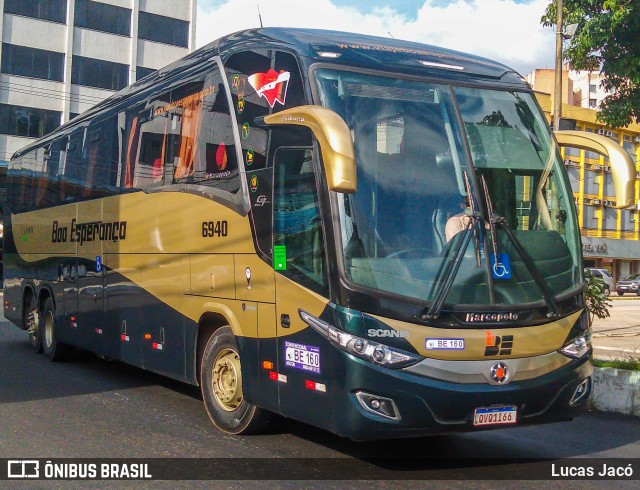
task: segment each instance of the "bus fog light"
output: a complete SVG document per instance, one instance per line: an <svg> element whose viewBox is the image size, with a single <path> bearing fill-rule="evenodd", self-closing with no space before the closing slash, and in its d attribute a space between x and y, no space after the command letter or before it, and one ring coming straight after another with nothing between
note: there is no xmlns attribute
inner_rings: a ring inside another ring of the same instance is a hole
<svg viewBox="0 0 640 490"><path fill-rule="evenodd" d="M359 391L356 393L356 397L362 408L368 412L387 418L395 420L400 420L401 418L395 403L392 399Z"/></svg>
<svg viewBox="0 0 640 490"><path fill-rule="evenodd" d="M570 402L570 405L574 405L584 399L588 397L591 391L591 378L589 377L578 385L574 393Z"/></svg>

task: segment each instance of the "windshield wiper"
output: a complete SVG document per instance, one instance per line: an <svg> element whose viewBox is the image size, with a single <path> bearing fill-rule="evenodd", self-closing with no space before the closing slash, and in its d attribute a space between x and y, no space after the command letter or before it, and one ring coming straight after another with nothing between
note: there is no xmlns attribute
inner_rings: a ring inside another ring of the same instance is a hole
<svg viewBox="0 0 640 490"><path fill-rule="evenodd" d="M494 261L496 265L498 261L498 251L496 225L500 225L513 245L516 251L521 258L525 266L542 293L545 302L549 311L546 317L551 318L559 316L557 303L552 293L544 279L534 261L522 245L509 226L505 217L499 215L495 213L484 175L481 177L489 219L489 223Z"/></svg>
<svg viewBox="0 0 640 490"><path fill-rule="evenodd" d="M452 247L444 258L443 263L434 281L434 288L442 282L442 286L438 291L427 313L423 315L423 319L433 319L438 318L445 300L452 286L461 264L462 259L471 239L473 235L472 229L476 224L479 216L469 215L470 219L465 229L454 237ZM454 255L452 259L446 261L451 254Z"/></svg>
<svg viewBox="0 0 640 490"><path fill-rule="evenodd" d="M427 313L423 315L423 319L435 319L440 315L444 302L451 289L460 267L462 259L468 247L470 240L474 237L475 253L478 268L481 266L481 249L480 244L482 240L480 223L482 219L477 211L474 196L471 191L471 187L466 170L464 173L464 181L466 189L469 208L468 216L469 220L464 230L457 234L452 240L452 245L447 252L443 260L443 262L435 278L433 289L439 284L441 285ZM451 255L452 259L448 260Z"/></svg>

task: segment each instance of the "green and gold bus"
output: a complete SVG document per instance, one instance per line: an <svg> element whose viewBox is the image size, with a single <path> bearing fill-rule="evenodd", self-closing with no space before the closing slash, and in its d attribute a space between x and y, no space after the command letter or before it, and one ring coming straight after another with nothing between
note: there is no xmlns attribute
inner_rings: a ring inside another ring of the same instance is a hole
<svg viewBox="0 0 640 490"><path fill-rule="evenodd" d="M5 213L4 316L28 333L34 349L56 362L76 347L199 386L209 415L219 429L234 434L259 431L275 413L358 440L501 428L572 419L584 410L591 390L590 328L585 310L580 238L572 193L557 142L599 151L610 157L619 208L632 205L635 170L626 152L607 138L587 133L561 132L554 138L529 86L512 69L487 59L415 43L330 31L266 28L231 34L136 82L13 156L9 166Z"/></svg>

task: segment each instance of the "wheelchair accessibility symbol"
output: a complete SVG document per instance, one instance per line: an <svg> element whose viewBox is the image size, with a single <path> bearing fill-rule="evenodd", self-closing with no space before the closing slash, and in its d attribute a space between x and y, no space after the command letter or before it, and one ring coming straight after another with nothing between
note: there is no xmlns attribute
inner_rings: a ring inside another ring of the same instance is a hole
<svg viewBox="0 0 640 490"><path fill-rule="evenodd" d="M511 279L512 275L509 255L504 253L497 253L497 261L495 255L496 254L490 254L492 273L494 279Z"/></svg>

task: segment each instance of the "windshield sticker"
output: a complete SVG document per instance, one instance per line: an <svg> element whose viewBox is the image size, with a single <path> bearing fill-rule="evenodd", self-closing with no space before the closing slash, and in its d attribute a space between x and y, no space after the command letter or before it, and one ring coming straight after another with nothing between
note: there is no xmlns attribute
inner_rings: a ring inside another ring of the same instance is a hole
<svg viewBox="0 0 640 490"><path fill-rule="evenodd" d="M258 178L255 174L250 177L250 188L251 192L256 192L258 188Z"/></svg>
<svg viewBox="0 0 640 490"><path fill-rule="evenodd" d="M245 101L243 97L239 97L237 103L237 110L238 114L242 114L244 111L245 105Z"/></svg>
<svg viewBox="0 0 640 490"><path fill-rule="evenodd" d="M254 158L254 149L250 147L250 148L247 149L246 154L246 162L247 166L249 166L253 164Z"/></svg>
<svg viewBox="0 0 640 490"><path fill-rule="evenodd" d="M250 129L249 123L245 122L242 126L242 131L241 136L242 134L242 139L246 140L248 138Z"/></svg>
<svg viewBox="0 0 640 490"><path fill-rule="evenodd" d="M274 270L286 270L287 258L286 245L274 245L273 250L273 262Z"/></svg>
<svg viewBox="0 0 640 490"><path fill-rule="evenodd" d="M237 94L239 98L244 98L244 91L246 83L246 77L242 75L235 74L232 79L231 92Z"/></svg>
<svg viewBox="0 0 640 490"><path fill-rule="evenodd" d="M320 350L318 347L285 341L285 365L293 368L315 373L320 375Z"/></svg>
<svg viewBox="0 0 640 490"><path fill-rule="evenodd" d="M277 101L282 105L285 105L286 93L288 84L290 77L290 72L282 70L279 73L271 69L265 73L257 73L248 77L249 83L260 97L264 97L272 109Z"/></svg>
<svg viewBox="0 0 640 490"><path fill-rule="evenodd" d="M511 279L512 275L509 255L505 253L497 253L497 261L495 254L491 253L490 257L492 269L492 274L494 279Z"/></svg>
<svg viewBox="0 0 640 490"><path fill-rule="evenodd" d="M425 350L465 350L465 340L462 338L425 338Z"/></svg>

